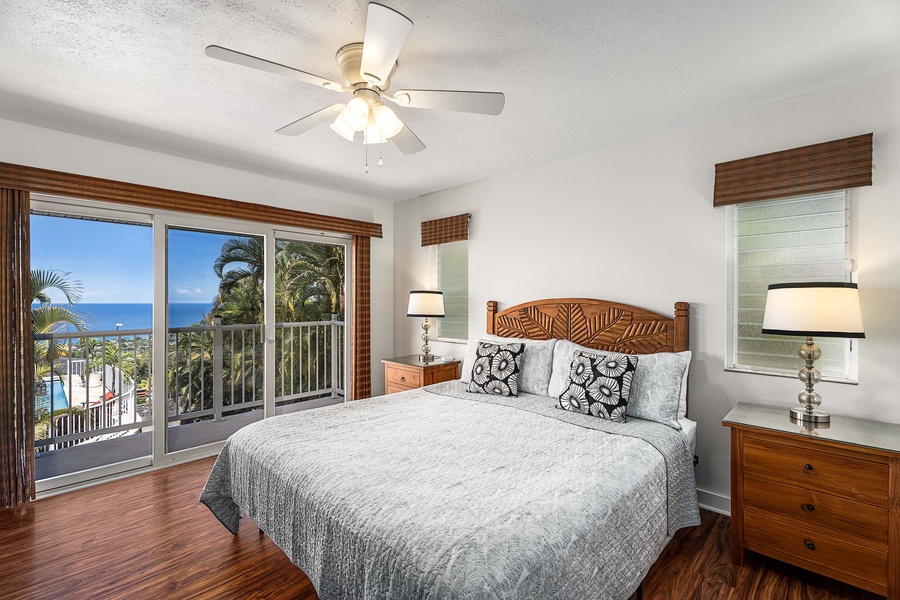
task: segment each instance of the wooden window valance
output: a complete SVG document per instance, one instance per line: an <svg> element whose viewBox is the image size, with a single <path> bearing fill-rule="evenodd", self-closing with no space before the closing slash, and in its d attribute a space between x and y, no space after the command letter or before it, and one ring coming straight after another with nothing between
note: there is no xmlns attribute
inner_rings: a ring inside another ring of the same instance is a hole
<svg viewBox="0 0 900 600"><path fill-rule="evenodd" d="M873 133L717 164L714 195L714 207L719 206L809 194L872 185L873 153Z"/></svg>
<svg viewBox="0 0 900 600"><path fill-rule="evenodd" d="M0 188L5 188L94 200L106 201L158 210L168 210L215 216L345 234L382 238L382 224L287 209L240 201L86 176L0 162Z"/></svg>
<svg viewBox="0 0 900 600"><path fill-rule="evenodd" d="M467 212L460 215L439 219L427 221L421 223L421 246L426 246L452 242L468 240L468 224L470 216Z"/></svg>

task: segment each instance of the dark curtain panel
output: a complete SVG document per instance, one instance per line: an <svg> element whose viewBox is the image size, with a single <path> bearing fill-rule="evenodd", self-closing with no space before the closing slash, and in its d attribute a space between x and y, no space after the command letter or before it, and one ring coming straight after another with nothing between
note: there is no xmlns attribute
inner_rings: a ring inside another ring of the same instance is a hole
<svg viewBox="0 0 900 600"><path fill-rule="evenodd" d="M0 507L9 507L24 503L34 498L34 379L30 281L29 219L29 192L4 188L0 188L0 308Z"/></svg>
<svg viewBox="0 0 900 600"><path fill-rule="evenodd" d="M351 267L354 288L352 301L353 305L351 339L351 357L350 388L347 398L353 400L368 398L372 395L371 372L371 322L370 299L370 238L365 236L353 236Z"/></svg>

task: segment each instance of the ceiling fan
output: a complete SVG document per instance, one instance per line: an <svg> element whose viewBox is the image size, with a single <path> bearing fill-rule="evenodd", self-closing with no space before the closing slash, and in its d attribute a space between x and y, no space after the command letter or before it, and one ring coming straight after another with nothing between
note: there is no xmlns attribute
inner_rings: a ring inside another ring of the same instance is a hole
<svg viewBox="0 0 900 600"><path fill-rule="evenodd" d="M287 66L216 45L206 47L206 54L213 58L291 78L338 92L352 92L352 97L345 103L337 103L306 116L277 130L280 135L300 135L319 125L332 121L331 129L349 141L355 141L357 132L362 132L363 144L380 144L390 140L406 155L424 150L425 146L382 100L387 100L404 107L457 111L493 115L500 115L505 103L504 93L494 92L408 89L388 93L392 77L397 67L397 59L413 26L412 21L400 13L381 4L369 2L364 41L345 45L336 52L336 60L341 70L341 83Z"/></svg>

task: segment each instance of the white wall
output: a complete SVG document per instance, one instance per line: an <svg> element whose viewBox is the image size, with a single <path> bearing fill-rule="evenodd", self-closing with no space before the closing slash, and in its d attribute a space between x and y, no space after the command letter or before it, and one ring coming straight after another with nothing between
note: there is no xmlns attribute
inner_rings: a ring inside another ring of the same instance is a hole
<svg viewBox="0 0 900 600"><path fill-rule="evenodd" d="M382 223L384 239L373 239L371 244L372 352L373 393L383 393L384 384L380 358L391 355L393 346L393 314L390 307L393 300L393 205L386 202L329 190L117 144L0 119L0 161L214 196L366 221Z"/></svg>
<svg viewBox="0 0 900 600"><path fill-rule="evenodd" d="M398 354L414 353L418 346L418 320L403 316L408 290L431 284L427 250L419 247L419 221L470 212L470 337L485 333L485 301L498 300L502 308L525 301L548 297L592 297L624 302L671 315L676 300L691 303L690 342L695 356L690 375L690 416L698 422L698 488L721 497L700 496L710 502L729 496L729 435L720 421L738 401L794 406L801 386L798 380L723 371L726 347L727 257L726 208L713 208L714 163L871 132L875 133L875 185L858 190L859 285L867 339L860 343L859 386L825 383L816 386L831 414L853 414L900 423L900 406L896 392L900 374L900 244L896 228L900 227L900 72L894 72L708 121L679 130L578 155L407 201L395 208L395 349ZM435 343L435 353L462 356L463 346Z"/></svg>

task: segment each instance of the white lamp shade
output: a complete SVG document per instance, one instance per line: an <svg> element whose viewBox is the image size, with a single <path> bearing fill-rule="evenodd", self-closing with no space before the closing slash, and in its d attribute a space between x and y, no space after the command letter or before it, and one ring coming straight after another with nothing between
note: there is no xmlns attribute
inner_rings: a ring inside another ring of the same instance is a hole
<svg viewBox="0 0 900 600"><path fill-rule="evenodd" d="M763 334L793 335L819 337L865 338L861 314L857 284L847 283L815 283L772 284L768 289L762 330Z"/></svg>
<svg viewBox="0 0 900 600"><path fill-rule="evenodd" d="M373 115L379 131L381 138L388 139L399 133L403 126L401 122L390 108L379 101L375 105L373 109Z"/></svg>
<svg viewBox="0 0 900 600"><path fill-rule="evenodd" d="M373 123L365 128L364 139L364 144L376 144L385 143L387 140L382 134L379 128Z"/></svg>
<svg viewBox="0 0 900 600"><path fill-rule="evenodd" d="M331 125L330 128L343 138L349 141L354 141L356 131L347 126L340 114Z"/></svg>
<svg viewBox="0 0 900 600"><path fill-rule="evenodd" d="M370 110L367 101L359 96L355 96L347 104L341 112L341 116L346 126L356 131L362 131L368 123Z"/></svg>
<svg viewBox="0 0 900 600"><path fill-rule="evenodd" d="M415 290L410 292L407 316L412 317L445 317L444 309L443 293L439 291Z"/></svg>

